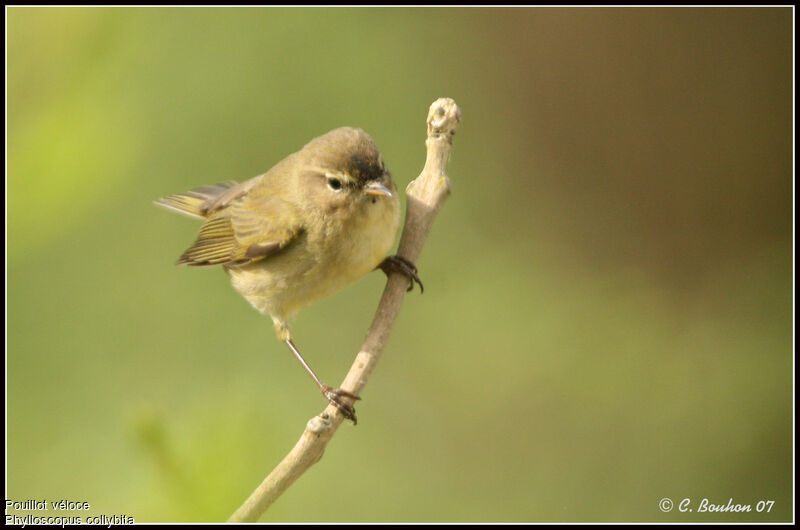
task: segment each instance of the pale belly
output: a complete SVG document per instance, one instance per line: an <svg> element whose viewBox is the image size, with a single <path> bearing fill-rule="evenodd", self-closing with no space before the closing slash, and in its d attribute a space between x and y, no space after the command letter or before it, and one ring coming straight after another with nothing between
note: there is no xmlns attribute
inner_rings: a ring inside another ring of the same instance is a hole
<svg viewBox="0 0 800 530"><path fill-rule="evenodd" d="M391 251L399 228L399 205L393 204L386 208L374 208L364 217L362 225L347 226L347 232L351 237L326 237L303 236L294 244L276 255L246 267L227 269L234 288L259 311L272 317L279 337L283 340L289 338L288 320L305 306L327 297L353 283L376 268Z"/></svg>

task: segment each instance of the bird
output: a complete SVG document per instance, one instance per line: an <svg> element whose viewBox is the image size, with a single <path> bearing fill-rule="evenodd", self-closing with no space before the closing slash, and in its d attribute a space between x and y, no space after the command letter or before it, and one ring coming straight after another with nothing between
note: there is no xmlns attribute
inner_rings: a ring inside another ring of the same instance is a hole
<svg viewBox="0 0 800 530"><path fill-rule="evenodd" d="M397 188L373 139L361 128L341 127L315 138L262 174L242 182L230 181L204 186L158 199L155 204L204 221L194 242L179 258L176 264L197 267L221 266L229 277L233 288L257 310L272 319L277 338L285 343L317 385L323 396L356 425L357 419L352 402L361 398L350 392L324 384L304 359L292 338L290 323L299 310L348 286L373 270L380 269L388 275L397 272L409 278L409 292L415 284L424 289L415 265L400 255L389 255L399 232L401 213Z"/></svg>

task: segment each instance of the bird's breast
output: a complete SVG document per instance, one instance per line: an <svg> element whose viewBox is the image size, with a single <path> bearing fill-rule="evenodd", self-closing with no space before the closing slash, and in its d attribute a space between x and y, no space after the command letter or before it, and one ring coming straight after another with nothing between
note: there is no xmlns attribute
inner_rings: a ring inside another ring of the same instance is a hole
<svg viewBox="0 0 800 530"><path fill-rule="evenodd" d="M360 215L354 215L337 224L322 220L318 226L309 228L296 242L280 253L249 266L229 269L232 284L256 309L275 318L287 319L303 307L329 296L356 281L377 267L391 251L396 239L400 223L400 212L399 201L396 197L387 197L366 205Z"/></svg>
<svg viewBox="0 0 800 530"><path fill-rule="evenodd" d="M400 221L399 203L395 197L378 199L375 204L367 204L364 215L355 216L344 231L345 236L333 250L335 258L330 261L337 264L338 273L342 276L342 281L347 284L360 278L376 268L389 254L396 239Z"/></svg>

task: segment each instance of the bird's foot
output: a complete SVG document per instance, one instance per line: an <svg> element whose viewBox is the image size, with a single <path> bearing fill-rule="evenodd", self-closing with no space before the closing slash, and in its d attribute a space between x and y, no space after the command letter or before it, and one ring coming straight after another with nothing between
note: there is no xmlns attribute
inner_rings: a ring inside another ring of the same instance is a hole
<svg viewBox="0 0 800 530"><path fill-rule="evenodd" d="M348 398L352 400L360 400L361 398L356 395L341 389L334 389L328 385L324 385L320 388L322 393L328 401L339 409L346 418L352 421L354 425L358 424L354 407L349 403L344 400L344 398Z"/></svg>
<svg viewBox="0 0 800 530"><path fill-rule="evenodd" d="M409 286L407 291L413 290L415 283L419 285L421 294L424 292L424 287L417 273L417 267L410 261L398 255L393 255L384 259L378 267L388 276L393 272L398 272L404 275L409 281Z"/></svg>

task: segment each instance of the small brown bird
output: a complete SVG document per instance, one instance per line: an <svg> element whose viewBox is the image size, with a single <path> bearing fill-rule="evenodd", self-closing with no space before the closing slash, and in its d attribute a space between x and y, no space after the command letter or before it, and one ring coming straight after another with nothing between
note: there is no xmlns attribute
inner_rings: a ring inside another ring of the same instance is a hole
<svg viewBox="0 0 800 530"><path fill-rule="evenodd" d="M409 277L409 291L417 282L423 288L414 265L400 256L389 256L400 226L400 203L396 187L372 138L361 129L343 127L316 138L265 173L239 184L233 181L203 187L157 200L156 204L205 220L196 241L182 254L176 263L194 266L221 265L230 277L233 287L258 310L272 318L278 339L285 342L316 383L325 397L356 424L355 410L349 400L360 399L352 393L323 384L303 358L291 338L289 320L303 307L330 295L379 267L386 273L398 272Z"/></svg>

